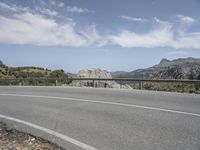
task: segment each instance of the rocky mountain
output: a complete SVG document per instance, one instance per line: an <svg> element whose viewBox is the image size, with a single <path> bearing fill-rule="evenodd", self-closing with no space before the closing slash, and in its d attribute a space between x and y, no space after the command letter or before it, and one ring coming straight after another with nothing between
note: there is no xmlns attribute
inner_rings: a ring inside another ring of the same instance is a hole
<svg viewBox="0 0 200 150"><path fill-rule="evenodd" d="M136 78L155 79L199 79L200 81L200 59L190 57L188 58L181 58L173 60L162 59L159 64L153 66L149 68L144 69L140 69L130 72L119 72L119 71L111 73L113 77L122 78Z"/></svg>
<svg viewBox="0 0 200 150"><path fill-rule="evenodd" d="M102 78L111 79L112 77L111 73L105 70L100 69L96 69L95 68L91 69L86 69L80 70L78 74L77 73L77 77L82 78ZM76 86L90 86L101 87L116 88L120 88L120 84L119 84L114 81L95 81L93 84L93 81L89 80L87 81L73 81L73 83L72 84ZM126 85L122 85L121 88L125 88L127 89L131 88L130 86Z"/></svg>
<svg viewBox="0 0 200 150"><path fill-rule="evenodd" d="M94 69L84 69L79 71L78 76L78 77L83 78L112 78L111 74L107 71L106 70L98 69L92 68Z"/></svg>

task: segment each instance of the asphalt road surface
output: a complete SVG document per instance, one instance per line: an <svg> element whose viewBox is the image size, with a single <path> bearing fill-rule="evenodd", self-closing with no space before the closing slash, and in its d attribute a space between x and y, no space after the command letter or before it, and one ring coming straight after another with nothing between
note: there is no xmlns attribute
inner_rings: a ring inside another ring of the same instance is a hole
<svg viewBox="0 0 200 150"><path fill-rule="evenodd" d="M200 150L200 95L162 92L131 90L107 89L79 88L55 87L0 87L0 120L7 118L8 120L12 121L12 125L19 128L26 128L27 131L35 135L41 135L46 138L60 144L68 150L74 149L113 150Z"/></svg>

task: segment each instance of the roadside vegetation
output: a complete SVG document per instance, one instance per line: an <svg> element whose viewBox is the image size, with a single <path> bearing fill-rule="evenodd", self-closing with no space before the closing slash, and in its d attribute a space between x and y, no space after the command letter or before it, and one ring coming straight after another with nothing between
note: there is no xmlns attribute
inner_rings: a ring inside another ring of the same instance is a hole
<svg viewBox="0 0 200 150"><path fill-rule="evenodd" d="M3 79L15 79L40 78L49 78L49 80L44 80L36 81L32 79L33 80L14 80L12 81L8 80L0 81L0 85L45 85L52 86L56 84L56 85L61 85L68 84L71 82L62 80L60 80L56 83L54 79L53 81L53 78L65 78L72 77L72 74L68 73L65 73L64 70L52 70L54 71L44 68L31 66L23 67L9 67L4 64L0 61L0 78ZM52 81L51 79L52 78Z"/></svg>

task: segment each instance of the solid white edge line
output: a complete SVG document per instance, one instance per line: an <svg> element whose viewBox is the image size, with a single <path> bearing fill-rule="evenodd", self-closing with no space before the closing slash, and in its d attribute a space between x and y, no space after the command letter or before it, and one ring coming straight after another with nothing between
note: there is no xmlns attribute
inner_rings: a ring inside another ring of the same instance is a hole
<svg viewBox="0 0 200 150"><path fill-rule="evenodd" d="M148 106L139 105L131 104L122 103L114 102L108 102L104 101L92 100L76 98L57 97L50 96L34 95L29 95L13 94L0 94L1 97L1 95L4 96L12 96L25 97L36 98L53 99L65 100L72 101L86 102L97 103L104 104L115 105L129 107L141 108L142 109L155 110L159 111L175 113L180 114L188 115L193 116L200 117L200 114L188 112L181 111L168 109L161 108Z"/></svg>
<svg viewBox="0 0 200 150"><path fill-rule="evenodd" d="M44 127L42 127L38 125L28 122L18 119L7 116L0 114L0 118L1 118L12 121L20 123L25 125L39 130L54 136L61 139L71 143L83 149L88 150L97 150L97 149L91 146L81 142L72 138L57 132Z"/></svg>

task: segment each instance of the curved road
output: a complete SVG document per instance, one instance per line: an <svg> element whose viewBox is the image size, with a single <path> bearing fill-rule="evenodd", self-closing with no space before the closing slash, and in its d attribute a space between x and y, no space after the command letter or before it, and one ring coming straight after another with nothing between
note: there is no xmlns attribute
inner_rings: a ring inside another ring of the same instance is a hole
<svg viewBox="0 0 200 150"><path fill-rule="evenodd" d="M74 149L113 150L200 150L200 95L160 92L132 90L104 89L80 88L54 87L0 87L0 119L9 123L9 125L46 138L60 144L68 150Z"/></svg>

